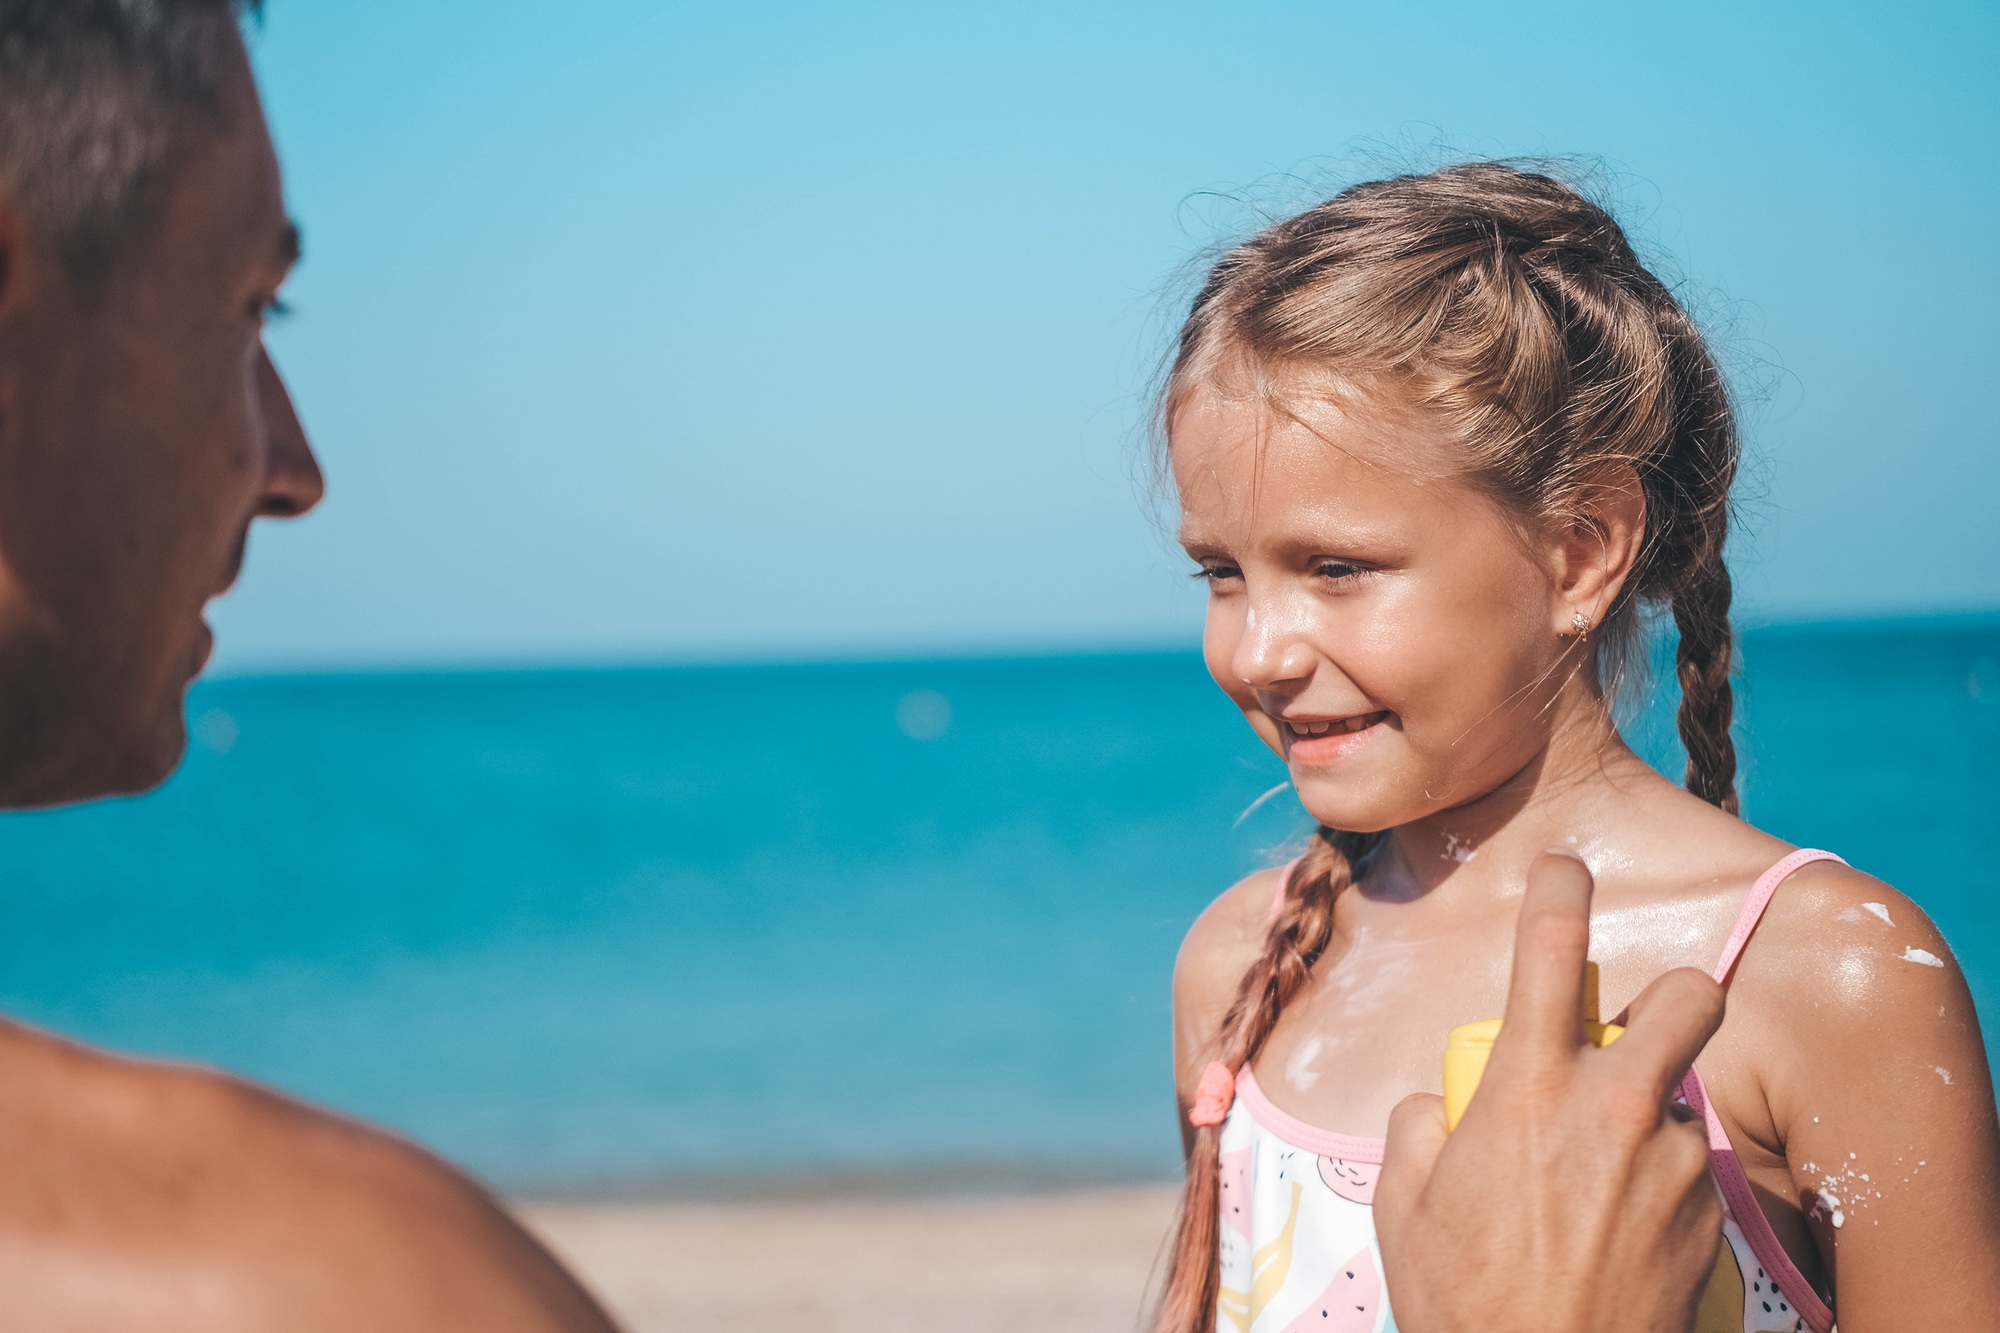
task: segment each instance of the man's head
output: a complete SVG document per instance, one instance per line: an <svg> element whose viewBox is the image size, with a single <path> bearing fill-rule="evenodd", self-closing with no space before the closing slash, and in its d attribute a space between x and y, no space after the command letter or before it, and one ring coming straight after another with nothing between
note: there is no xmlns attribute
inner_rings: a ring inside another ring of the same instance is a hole
<svg viewBox="0 0 2000 1333"><path fill-rule="evenodd" d="M184 747L183 694L209 654L203 607L234 580L254 518L303 514L321 498L322 480L281 380L262 347L262 324L297 253L298 239L285 214L277 165L230 0L0 0L0 806L43 805L150 787L172 770Z"/></svg>

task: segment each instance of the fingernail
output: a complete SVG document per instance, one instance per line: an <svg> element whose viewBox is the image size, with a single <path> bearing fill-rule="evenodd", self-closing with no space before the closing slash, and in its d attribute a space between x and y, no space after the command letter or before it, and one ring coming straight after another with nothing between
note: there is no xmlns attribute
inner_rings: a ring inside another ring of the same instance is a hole
<svg viewBox="0 0 2000 1333"><path fill-rule="evenodd" d="M1551 846L1546 848L1544 854L1564 856L1587 866L1585 859L1573 849L1559 846Z"/></svg>

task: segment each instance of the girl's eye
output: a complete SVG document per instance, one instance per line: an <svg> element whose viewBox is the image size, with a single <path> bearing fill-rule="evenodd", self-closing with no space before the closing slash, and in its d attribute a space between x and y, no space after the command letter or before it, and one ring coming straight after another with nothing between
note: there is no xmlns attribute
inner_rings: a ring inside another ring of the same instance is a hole
<svg viewBox="0 0 2000 1333"><path fill-rule="evenodd" d="M1220 582L1242 578L1240 569L1234 565L1222 562L1208 562L1191 574L1194 579L1208 582L1212 585Z"/></svg>

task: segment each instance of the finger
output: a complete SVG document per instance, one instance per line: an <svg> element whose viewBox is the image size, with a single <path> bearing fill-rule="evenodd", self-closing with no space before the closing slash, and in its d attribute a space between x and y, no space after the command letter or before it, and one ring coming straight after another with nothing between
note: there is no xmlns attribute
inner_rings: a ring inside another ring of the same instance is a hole
<svg viewBox="0 0 2000 1333"><path fill-rule="evenodd" d="M1392 1111L1387 1132L1384 1162L1373 1200L1378 1226L1386 1217L1392 1230L1395 1219L1407 1215L1414 1209L1428 1183L1438 1156L1448 1140L1443 1098L1428 1094L1415 1094L1404 1098Z"/></svg>
<svg viewBox="0 0 2000 1333"><path fill-rule="evenodd" d="M1581 1043L1581 1015L1593 880L1586 864L1574 855L1552 850L1537 858L1528 871L1527 886L1518 918L1514 962L1503 1028L1495 1046L1494 1059L1516 1059L1524 1054L1549 1059L1572 1058Z"/></svg>
<svg viewBox="0 0 2000 1333"><path fill-rule="evenodd" d="M1698 1120L1691 1123L1677 1120L1665 1130L1678 1152L1680 1160L1679 1178L1683 1184L1681 1208L1681 1225L1691 1232L1716 1236L1719 1232L1723 1213L1721 1195L1713 1184L1711 1147L1706 1129ZM1712 1243L1702 1248L1713 1253Z"/></svg>
<svg viewBox="0 0 2000 1333"><path fill-rule="evenodd" d="M1677 1210L1684 1226L1699 1228L1709 1225L1707 1219L1713 1217L1718 1228L1721 1211L1720 1196L1712 1177L1712 1156L1706 1128L1698 1120L1692 1123L1675 1118L1662 1127L1650 1150L1656 1171L1649 1173L1649 1181L1670 1196L1678 1196Z"/></svg>
<svg viewBox="0 0 2000 1333"><path fill-rule="evenodd" d="M1725 1012L1724 989L1707 973L1683 967L1659 976L1628 1007L1625 1034L1601 1053L1601 1067L1623 1077L1640 1081L1662 1102L1681 1084L1695 1059L1719 1027Z"/></svg>

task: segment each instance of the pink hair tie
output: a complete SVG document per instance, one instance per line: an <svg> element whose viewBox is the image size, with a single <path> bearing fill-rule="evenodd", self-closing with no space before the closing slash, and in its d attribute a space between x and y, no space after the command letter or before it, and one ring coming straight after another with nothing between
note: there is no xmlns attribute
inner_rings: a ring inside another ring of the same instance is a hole
<svg viewBox="0 0 2000 1333"><path fill-rule="evenodd" d="M1199 1127L1220 1125L1226 1118L1235 1097L1235 1080L1232 1071L1221 1062L1211 1062L1205 1067L1198 1085L1194 1104L1189 1113L1190 1124Z"/></svg>

